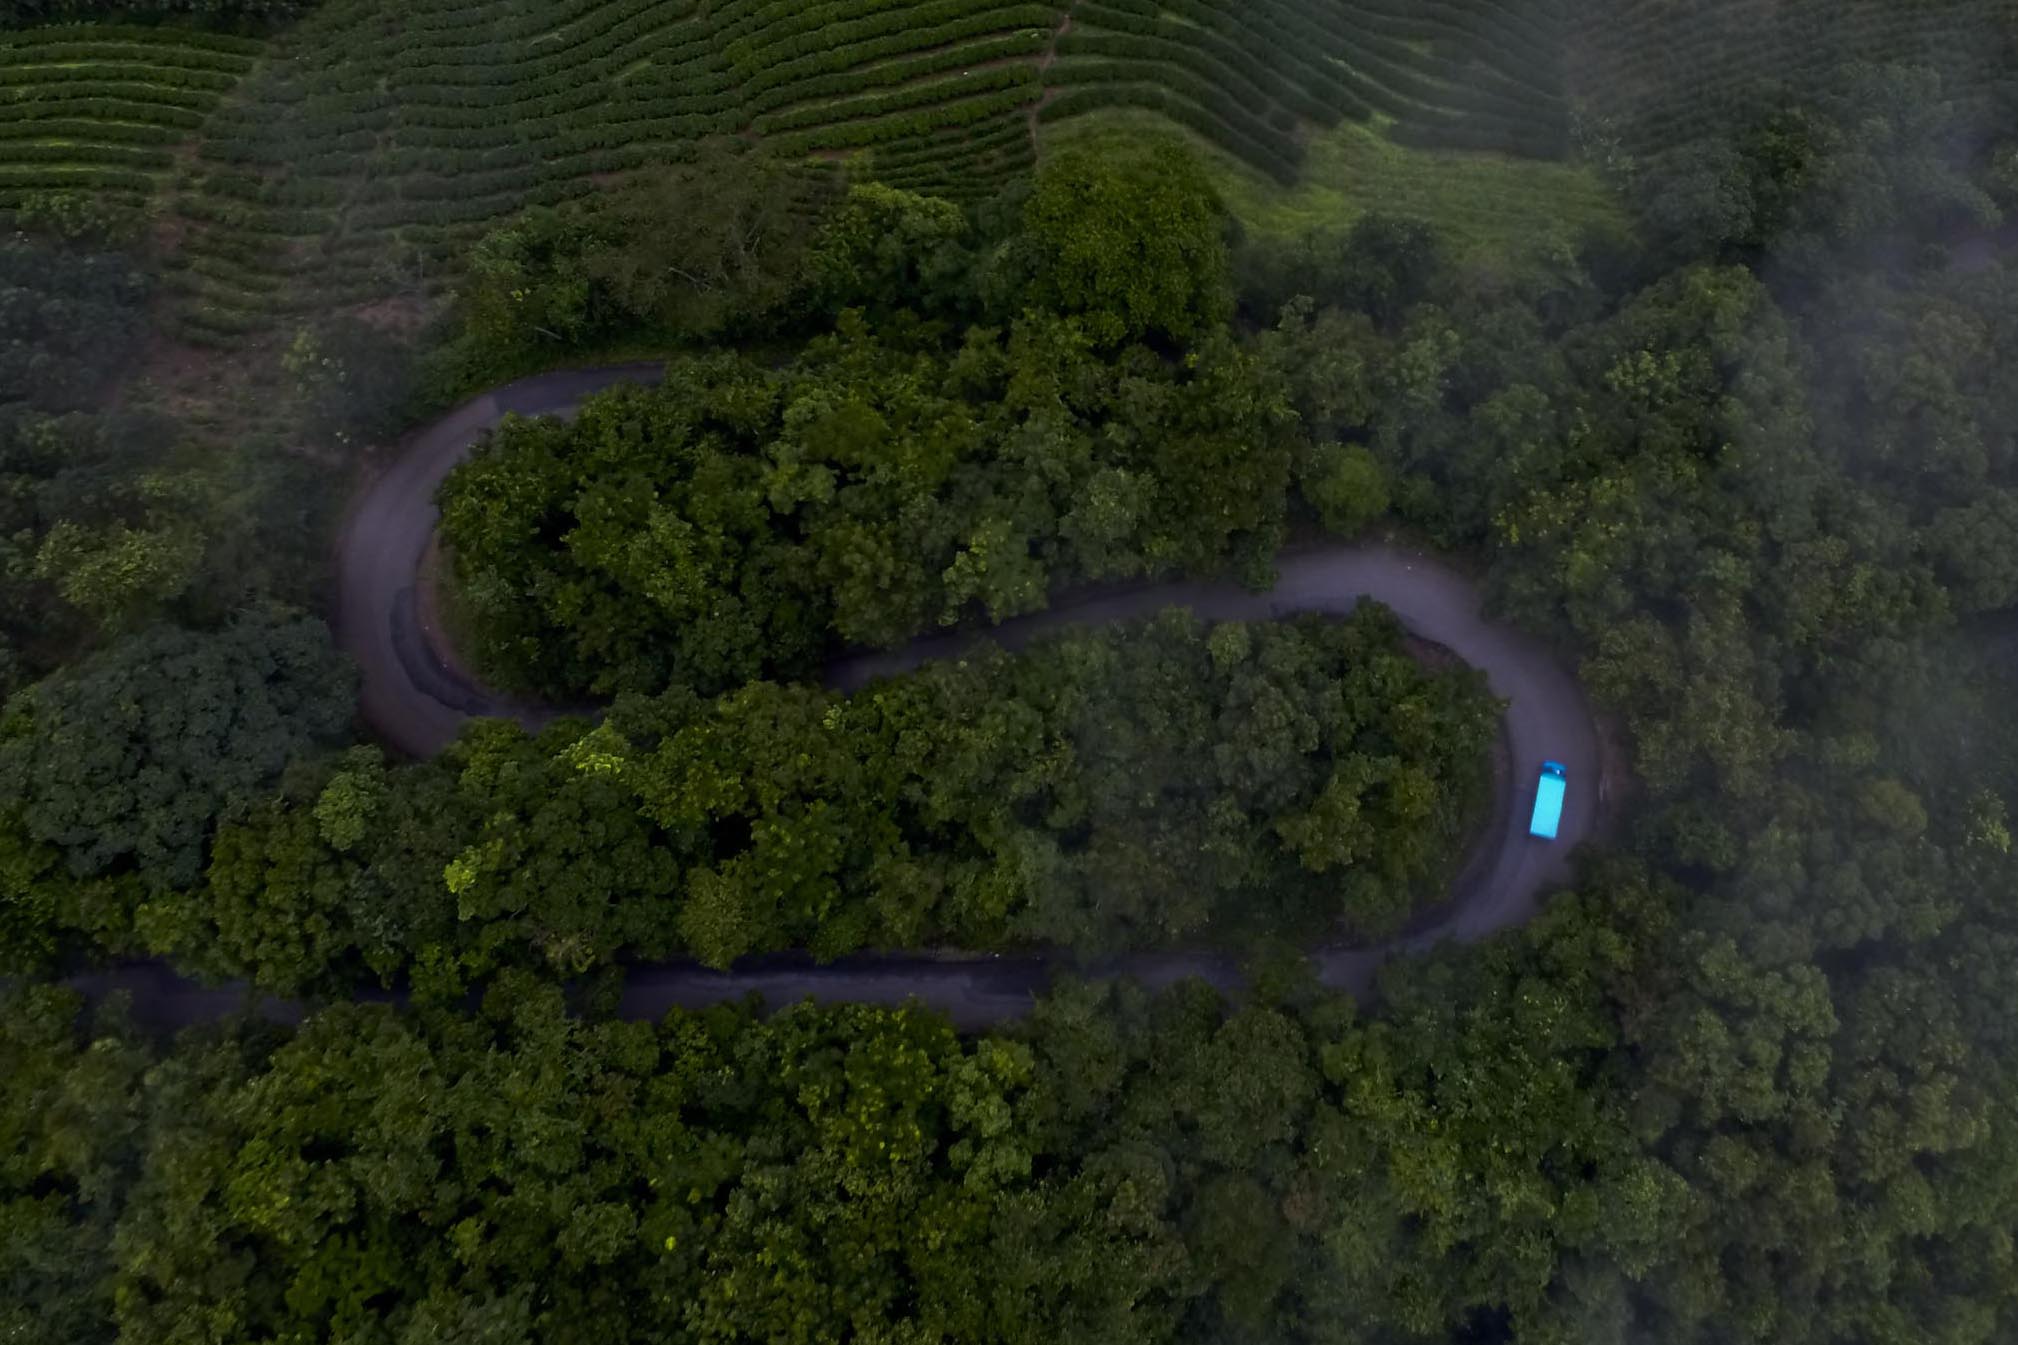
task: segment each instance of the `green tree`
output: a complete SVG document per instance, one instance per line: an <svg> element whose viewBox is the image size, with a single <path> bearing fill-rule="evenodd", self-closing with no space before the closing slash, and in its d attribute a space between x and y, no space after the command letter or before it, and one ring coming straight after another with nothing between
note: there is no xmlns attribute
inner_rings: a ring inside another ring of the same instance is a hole
<svg viewBox="0 0 2018 1345"><path fill-rule="evenodd" d="M155 889L192 885L202 873L205 843L217 819L237 813L294 758L347 732L354 702L354 676L333 649L322 623L276 610L255 608L215 634L161 627L120 642L10 699L0 734L0 796L10 800L5 824L63 851L74 874L91 877L128 865Z"/></svg>
<svg viewBox="0 0 2018 1345"><path fill-rule="evenodd" d="M1230 268L1224 213L1200 165L1187 150L1171 141L1156 141L1117 147L1067 147L1045 155L1023 213L1023 233L1010 243L1011 256L1029 268L1028 281L1018 292L1018 301L1038 303L1080 317L1096 340L1107 347L1151 335L1185 343L1225 319L1230 308Z"/></svg>
<svg viewBox="0 0 2018 1345"><path fill-rule="evenodd" d="M0 1293L0 1330L12 1336L72 1345L109 1340L116 1264L115 1229L132 1186L147 1118L142 1083L152 1053L114 1011L86 1023L76 994L49 986L15 987L0 996L0 1068L9 1082L0 1096Z"/></svg>

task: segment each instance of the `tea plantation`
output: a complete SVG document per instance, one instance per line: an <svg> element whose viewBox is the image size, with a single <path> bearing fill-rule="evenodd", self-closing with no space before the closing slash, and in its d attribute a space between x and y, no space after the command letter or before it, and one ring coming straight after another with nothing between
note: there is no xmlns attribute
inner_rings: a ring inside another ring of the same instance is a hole
<svg viewBox="0 0 2018 1345"><path fill-rule="evenodd" d="M867 172L891 184L974 203L1030 168L1037 125L1113 107L1156 110L1282 184L1296 181L1307 135L1345 120L1380 123L1400 142L1555 157L1567 148L1567 115L1558 77L1563 18L1554 2L1522 6L1391 0L1312 4L1305 0L1093 0L1075 5L969 0L767 0L682 5L650 0L494 0L486 4L333 0L279 40L274 54L209 121L176 209L190 227L175 283L185 334L225 339L287 311L429 290L447 275L458 252L513 210L594 190L608 176L681 155L706 137L735 136L788 156L864 156Z"/></svg>
<svg viewBox="0 0 2018 1345"><path fill-rule="evenodd" d="M195 135L205 116L252 66L262 44L249 39L189 30L107 25L77 25L0 33L0 207L12 207L51 193L86 191L136 203L150 197L167 175L176 145Z"/></svg>
<svg viewBox="0 0 2018 1345"><path fill-rule="evenodd" d="M706 139L728 136L785 158L849 159L856 174L972 206L1026 173L1053 126L1149 116L1219 150L1235 204L1249 221L1339 219L1369 207L1419 213L1457 231L1531 233L1535 222L1600 218L1609 207L1592 175L1543 169L1501 178L1495 164L1540 165L1575 157L1576 125L1635 151L1660 150L1707 131L1739 98L1850 56L1954 46L1952 69L1970 71L1972 35L1993 19L1998 0L1761 4L1746 0L1590 5L1564 0L644 0L329 0L270 44L188 30L70 25L32 29L1 40L0 206L52 188L82 188L160 204L174 248L167 274L176 331L187 339L225 343L294 314L442 291L475 239L524 206L579 197L634 169L686 157ZM1482 213L1476 191L1438 191L1444 182L1509 181L1513 208ZM1462 195L1464 218L1444 218L1441 201Z"/></svg>

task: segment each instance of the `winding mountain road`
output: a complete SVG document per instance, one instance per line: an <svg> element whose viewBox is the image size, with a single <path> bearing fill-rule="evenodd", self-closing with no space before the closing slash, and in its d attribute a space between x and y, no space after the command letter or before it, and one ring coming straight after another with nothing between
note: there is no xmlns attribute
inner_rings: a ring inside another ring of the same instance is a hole
<svg viewBox="0 0 2018 1345"><path fill-rule="evenodd" d="M1384 602L1413 631L1485 672L1493 693L1507 701L1506 740L1512 763L1511 797L1500 798L1486 846L1448 902L1411 934L1375 948L1318 950L1314 955L1323 983L1364 993L1384 959L1449 940L1474 941L1531 918L1543 889L1568 877L1568 855L1596 823L1601 784L1598 733L1578 683L1541 642L1484 617L1472 582L1428 555L1389 545L1334 545L1284 555L1275 587L1262 593L1223 583L1175 582L1108 591L987 630L928 637L896 651L849 656L829 665L829 684L848 690L988 639L1013 647L1060 625L1121 619L1182 605L1209 619L1266 620L1304 612L1348 613L1364 596ZM535 727L555 714L550 707L497 695L442 663L421 624L415 581L437 523L435 496L442 479L504 415L568 415L585 396L619 382L655 382L659 366L629 365L552 373L505 385L467 403L414 436L401 456L356 502L339 542L338 638L362 670L362 715L388 742L417 757L438 753L473 715L509 716ZM1038 956L964 958L886 955L856 957L821 966L800 955L751 958L729 973L681 963L632 968L621 1008L626 1017L656 1017L674 1005L693 1006L758 993L774 1004L801 999L897 1003L914 997L969 1027L1018 1015L1049 979L1057 960ZM243 990L203 988L145 965L79 978L86 991L126 989L144 1018L171 1025L211 1016L244 1002ZM1240 979L1229 959L1207 955L1144 953L1078 969L1164 984L1195 975L1228 989ZM1544 844L1525 833L1539 765L1545 758L1564 762L1571 786L1557 842ZM300 1007L267 1000L264 1013L293 1017Z"/></svg>

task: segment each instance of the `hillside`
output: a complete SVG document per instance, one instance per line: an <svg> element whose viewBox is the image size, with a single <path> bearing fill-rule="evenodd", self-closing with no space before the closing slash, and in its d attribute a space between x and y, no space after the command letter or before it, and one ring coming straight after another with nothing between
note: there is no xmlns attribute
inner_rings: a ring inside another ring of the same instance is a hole
<svg viewBox="0 0 2018 1345"><path fill-rule="evenodd" d="M186 335L225 339L283 313L434 291L471 241L518 208L592 192L612 175L684 155L706 137L732 136L786 157L863 155L858 170L892 184L973 204L1029 170L1037 126L1114 108L1147 108L1197 133L1280 185L1297 181L1308 137L1347 120L1379 127L1401 144L1556 157L1566 152L1568 118L1559 83L1563 21L1555 6L1353 3L1108 0L1071 5L964 0L837 0L817 6L750 0L708 5L582 0L561 3L334 0L294 29L209 119L173 210L188 230L175 280Z"/></svg>

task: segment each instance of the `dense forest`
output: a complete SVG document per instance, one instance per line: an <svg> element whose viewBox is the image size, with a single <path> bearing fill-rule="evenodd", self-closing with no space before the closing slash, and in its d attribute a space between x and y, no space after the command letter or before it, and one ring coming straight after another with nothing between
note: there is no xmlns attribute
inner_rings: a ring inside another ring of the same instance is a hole
<svg viewBox="0 0 2018 1345"><path fill-rule="evenodd" d="M969 210L828 172L755 167L732 145L588 202L534 209L483 240L450 320L411 349L341 322L305 328L285 408L317 452L112 395L149 322L145 259L80 230L16 218L0 270L0 953L12 975L0 1039L0 1335L58 1341L1556 1341L1987 1344L2018 1334L2018 944L2011 610L2018 595L2018 51L2004 81L1955 81L1934 64L1849 62L1731 104L1682 144L1605 151L1635 228L1523 269L1464 262L1433 223L1378 213L1286 243L1233 225L1189 150L1161 141L1046 155L1029 185ZM843 695L816 680L833 652L1038 609L1083 584L1187 573L1265 585L1282 546L1380 527L1427 539L1476 565L1495 615L1554 642L1615 730L1635 779L1610 836L1525 928L1391 964L1364 1005L1320 989L1294 948L1393 931L1442 891L1484 806L1498 710L1475 673L1423 659L1389 614L1213 626L1181 612L938 664ZM350 447L510 374L647 346L670 361L664 385L599 397L574 422L507 422L443 490L452 607L482 671L525 689L614 698L599 720L477 724L437 760L393 761L354 722L354 681L324 626L320 551ZM610 1012L626 964L684 954L723 964L753 949L1231 947L1249 956L1246 994L1060 980L1023 1020L964 1035L923 1009L726 1005L635 1024ZM305 1000L298 1024L236 1018L168 1036L49 981L139 953Z"/></svg>
<svg viewBox="0 0 2018 1345"><path fill-rule="evenodd" d="M1399 624L1370 607L1348 621L1205 628L1180 610L1143 624L1062 634L1025 651L934 663L852 695L762 681L709 700L682 690L619 702L599 727L563 720L534 739L501 722L480 723L438 760L390 766L373 747L315 756L348 723L350 683L307 621L241 624L199 646L159 633L129 648L134 663L95 659L16 698L0 753L0 784L17 800L13 854L31 869L35 903L9 909L11 948L55 958L85 939L110 952L142 948L274 990L339 989L371 976L451 995L503 965L577 974L615 959L694 955L721 966L748 952L802 946L829 958L866 947L1064 945L1095 952L1188 940L1385 934L1442 890L1483 807L1495 707L1468 670L1428 671L1402 651Z"/></svg>

